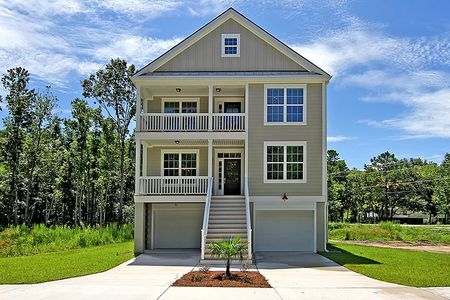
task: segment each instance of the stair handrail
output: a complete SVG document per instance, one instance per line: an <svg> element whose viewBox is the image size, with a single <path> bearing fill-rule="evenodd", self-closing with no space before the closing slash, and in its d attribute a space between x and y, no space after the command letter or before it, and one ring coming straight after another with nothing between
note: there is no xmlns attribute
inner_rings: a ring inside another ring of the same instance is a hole
<svg viewBox="0 0 450 300"><path fill-rule="evenodd" d="M248 254L248 259L252 259L252 229L250 219L250 209L249 198L250 198L249 194L248 181L248 177L245 177L244 190L245 201L246 213L247 233L247 240L248 246L247 244Z"/></svg>
<svg viewBox="0 0 450 300"><path fill-rule="evenodd" d="M213 181L213 177L208 177L208 183L207 192L205 200L205 205L203 221L203 226L201 230L201 244L202 242L201 249L201 259L204 259L205 256L206 240L207 233L209 220L210 207L212 192Z"/></svg>

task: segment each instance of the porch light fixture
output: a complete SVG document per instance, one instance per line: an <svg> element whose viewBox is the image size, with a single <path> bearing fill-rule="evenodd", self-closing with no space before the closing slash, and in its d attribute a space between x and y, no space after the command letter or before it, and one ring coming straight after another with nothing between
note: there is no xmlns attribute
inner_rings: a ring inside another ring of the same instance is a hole
<svg viewBox="0 0 450 300"><path fill-rule="evenodd" d="M281 199L282 199L285 204L288 200L288 197L286 193L284 193Z"/></svg>
<svg viewBox="0 0 450 300"><path fill-rule="evenodd" d="M221 88L217 88L214 90L218 93L221 92Z"/></svg>
<svg viewBox="0 0 450 300"><path fill-rule="evenodd" d="M176 92L179 93L181 92L181 88L176 88Z"/></svg>
<svg viewBox="0 0 450 300"><path fill-rule="evenodd" d="M175 144L179 144L181 142L179 140L175 140Z"/></svg>

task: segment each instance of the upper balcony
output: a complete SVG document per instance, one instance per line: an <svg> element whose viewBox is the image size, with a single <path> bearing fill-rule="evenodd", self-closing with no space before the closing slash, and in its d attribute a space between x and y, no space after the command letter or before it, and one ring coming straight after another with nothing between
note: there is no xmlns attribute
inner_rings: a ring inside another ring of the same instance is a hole
<svg viewBox="0 0 450 300"><path fill-rule="evenodd" d="M138 114L138 127L140 132L245 132L246 128L245 86L220 86L211 85L209 86L184 86L142 87L140 91L140 97L142 102L141 109Z"/></svg>

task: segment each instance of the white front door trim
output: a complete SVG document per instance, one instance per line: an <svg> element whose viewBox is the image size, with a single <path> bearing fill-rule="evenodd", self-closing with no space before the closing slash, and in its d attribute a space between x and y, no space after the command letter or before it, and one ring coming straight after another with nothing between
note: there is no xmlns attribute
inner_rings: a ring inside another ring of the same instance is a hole
<svg viewBox="0 0 450 300"><path fill-rule="evenodd" d="M222 149L218 148L220 149L214 149L214 156L215 172L214 181L214 195L216 195L220 196L224 195L224 177L225 179L224 172L224 161L227 159L240 159L241 161L241 194L243 193L244 177L244 162L243 164L244 149L242 148L234 148ZM218 158L218 153L240 153L242 157L238 158ZM219 162L221 162L222 166L222 172L221 177L222 187L219 191Z"/></svg>

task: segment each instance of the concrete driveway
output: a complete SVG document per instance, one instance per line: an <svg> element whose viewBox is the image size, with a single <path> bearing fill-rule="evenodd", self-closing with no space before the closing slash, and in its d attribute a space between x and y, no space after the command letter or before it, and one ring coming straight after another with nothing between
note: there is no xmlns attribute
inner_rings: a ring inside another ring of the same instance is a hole
<svg viewBox="0 0 450 300"><path fill-rule="evenodd" d="M286 253L275 253L257 253L256 258L257 266L260 272L266 277L281 299L362 299L366 300L373 299L446 299L429 290L407 287L389 283L373 279L347 269L320 255L311 253L298 253L294 252Z"/></svg>
<svg viewBox="0 0 450 300"><path fill-rule="evenodd" d="M293 253L257 253L256 258L256 265L259 270L269 281L273 289L235 288L173 287L169 285L178 278L193 269L199 262L199 251L165 251L142 255L105 272L91 275L39 284L25 285L0 285L0 300L21 299L39 300L50 299L77 300L82 299L106 300L123 299L136 299L140 300L153 299L211 299L215 300L244 299L248 300L253 299L263 300L276 299L362 299L366 300L375 299L444 299L448 292L447 288L437 290L412 288L378 281L348 270L317 254Z"/></svg>
<svg viewBox="0 0 450 300"><path fill-rule="evenodd" d="M83 299L105 300L124 299L137 299L141 300L152 299L156 299L163 294L173 281L177 278L188 272L199 263L199 251L165 251L163 252L141 255L112 269L102 273L56 281L38 284L14 285L0 285L0 300L21 299L39 300L50 299L74 300Z"/></svg>

